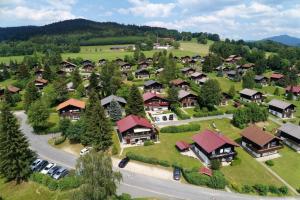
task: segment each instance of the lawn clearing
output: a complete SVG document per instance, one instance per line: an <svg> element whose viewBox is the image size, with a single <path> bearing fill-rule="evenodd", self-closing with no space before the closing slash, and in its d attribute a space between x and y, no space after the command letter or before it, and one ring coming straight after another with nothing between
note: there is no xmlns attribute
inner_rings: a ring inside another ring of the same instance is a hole
<svg viewBox="0 0 300 200"><path fill-rule="evenodd" d="M206 56L209 52L209 49L210 45L214 42L210 41L209 40L208 44L200 44L195 41L196 42L190 41L192 42L180 42L180 49L184 51L190 51L194 53L194 54L198 54L202 56Z"/></svg>
<svg viewBox="0 0 300 200"><path fill-rule="evenodd" d="M235 82L225 77L217 77L215 72L213 73L209 73L208 76L209 78L218 80L218 81L223 92L228 92L231 86L234 85L236 91L240 91L242 88L242 83L240 82Z"/></svg>

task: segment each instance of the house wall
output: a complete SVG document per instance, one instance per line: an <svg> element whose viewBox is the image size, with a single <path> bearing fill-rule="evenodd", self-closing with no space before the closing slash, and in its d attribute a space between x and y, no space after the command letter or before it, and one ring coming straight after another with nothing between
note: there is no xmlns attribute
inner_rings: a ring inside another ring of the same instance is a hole
<svg viewBox="0 0 300 200"><path fill-rule="evenodd" d="M195 97L188 96L186 97L181 99L180 102L182 107L193 107L197 105L197 98Z"/></svg>

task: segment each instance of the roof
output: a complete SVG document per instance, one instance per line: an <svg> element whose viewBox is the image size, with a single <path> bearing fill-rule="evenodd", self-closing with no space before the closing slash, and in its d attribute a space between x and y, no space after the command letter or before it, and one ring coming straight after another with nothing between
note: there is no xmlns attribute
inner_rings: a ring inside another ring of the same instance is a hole
<svg viewBox="0 0 300 200"><path fill-rule="evenodd" d="M271 76L271 78L278 79L280 79L284 77L284 75L277 73L273 73Z"/></svg>
<svg viewBox="0 0 300 200"><path fill-rule="evenodd" d="M195 71L193 68L189 67L184 67L186 68L182 68L181 71L182 72L186 72L190 70Z"/></svg>
<svg viewBox="0 0 300 200"><path fill-rule="evenodd" d="M122 133L136 126L140 126L148 128L152 128L152 126L150 122L146 119L135 115L130 115L118 121L117 122L117 126L120 133Z"/></svg>
<svg viewBox="0 0 300 200"><path fill-rule="evenodd" d="M48 83L48 80L42 79L43 78L38 78L34 80L36 81L35 82L41 83L45 84Z"/></svg>
<svg viewBox="0 0 300 200"><path fill-rule="evenodd" d="M259 92L258 91L246 88L242 90L241 89L240 94L248 95L246 96L252 96L256 94L257 93L261 93Z"/></svg>
<svg viewBox="0 0 300 200"><path fill-rule="evenodd" d="M193 141L199 145L201 147L208 153L210 153L222 146L226 144L229 144L238 147L239 145L235 142L223 135L219 133L214 132L209 130L206 130L202 132L197 134L192 137Z"/></svg>
<svg viewBox="0 0 300 200"><path fill-rule="evenodd" d="M101 105L104 106L108 104L114 100L115 101L125 104L127 103L125 99L123 97L119 97L114 95L109 95L111 96L106 97L101 100Z"/></svg>
<svg viewBox="0 0 300 200"><path fill-rule="evenodd" d="M163 97L155 93L151 92L146 92L148 93L144 93L143 96L143 100L144 102L148 100L154 98L152 97L157 97L163 99L165 99Z"/></svg>
<svg viewBox="0 0 300 200"><path fill-rule="evenodd" d="M236 75L236 71L235 70L231 70L226 72L228 76L229 75Z"/></svg>
<svg viewBox="0 0 300 200"><path fill-rule="evenodd" d="M271 141L276 138L278 139L280 139L268 132L264 131L260 128L255 125L252 125L246 128L242 131L241 135L249 140L254 143L262 147Z"/></svg>
<svg viewBox="0 0 300 200"><path fill-rule="evenodd" d="M179 150L183 151L188 149L190 145L186 142L184 141L178 141L176 142L176 146Z"/></svg>
<svg viewBox="0 0 300 200"><path fill-rule="evenodd" d="M170 83L174 85L179 85L183 83L187 83L187 82L181 79L173 79L175 80L171 80Z"/></svg>
<svg viewBox="0 0 300 200"><path fill-rule="evenodd" d="M285 109L290 106L292 106L290 105L296 106L292 104L291 103L275 99L272 99L269 103L269 105L273 106L278 108Z"/></svg>
<svg viewBox="0 0 300 200"><path fill-rule="evenodd" d="M145 72L149 73L150 72L146 69L142 69L144 68L140 69L139 69L135 71L135 73L139 73L144 71Z"/></svg>
<svg viewBox="0 0 300 200"><path fill-rule="evenodd" d="M300 93L300 86L288 86L288 88L287 86L285 90L288 92L296 93Z"/></svg>
<svg viewBox="0 0 300 200"><path fill-rule="evenodd" d="M83 109L85 108L85 102L75 99L72 98L62 103L57 106L56 110L61 110L61 109L66 107L70 105Z"/></svg>
<svg viewBox="0 0 300 200"><path fill-rule="evenodd" d="M178 98L181 99L189 95L191 95L198 96L188 91L183 90L179 90L178 93Z"/></svg>
<svg viewBox="0 0 300 200"><path fill-rule="evenodd" d="M278 127L278 130L283 132L294 137L298 139L300 139L300 126L293 124L288 122L288 123L283 124L279 129Z"/></svg>
<svg viewBox="0 0 300 200"><path fill-rule="evenodd" d="M256 64L250 63L245 63L247 64L243 64L242 67L245 68L250 68L254 66Z"/></svg>
<svg viewBox="0 0 300 200"><path fill-rule="evenodd" d="M260 75L255 75L255 78L254 79L259 81L260 80L265 79L267 77Z"/></svg>
<svg viewBox="0 0 300 200"><path fill-rule="evenodd" d="M20 91L21 89L17 87L11 85L10 84L7 88L9 92L16 93Z"/></svg>
<svg viewBox="0 0 300 200"><path fill-rule="evenodd" d="M212 176L213 175L213 171L209 168L205 167L202 167L199 169L199 173L202 174L209 176Z"/></svg>
<svg viewBox="0 0 300 200"><path fill-rule="evenodd" d="M191 77L195 77L195 78L199 76L204 75L203 73L199 72L195 72L191 74Z"/></svg>
<svg viewBox="0 0 300 200"><path fill-rule="evenodd" d="M149 80L145 82L144 81L144 86L149 86L156 83L158 84L162 84L154 80Z"/></svg>

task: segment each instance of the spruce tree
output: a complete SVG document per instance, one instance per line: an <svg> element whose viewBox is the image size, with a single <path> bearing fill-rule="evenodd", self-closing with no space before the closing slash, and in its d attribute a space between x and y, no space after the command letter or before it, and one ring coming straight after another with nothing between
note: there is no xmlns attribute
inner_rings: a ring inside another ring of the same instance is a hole
<svg viewBox="0 0 300 200"><path fill-rule="evenodd" d="M43 78L49 81L51 81L53 78L53 73L50 67L48 66L50 65L45 65L43 74Z"/></svg>
<svg viewBox="0 0 300 200"><path fill-rule="evenodd" d="M110 117L113 121L117 121L121 119L122 117L122 108L118 102L114 100L110 103L110 104L108 108L108 112L110 116Z"/></svg>
<svg viewBox="0 0 300 200"><path fill-rule="evenodd" d="M82 81L78 68L77 68L73 71L72 76L73 77L71 77L74 89L77 89L78 87L82 82Z"/></svg>
<svg viewBox="0 0 300 200"><path fill-rule="evenodd" d="M255 79L254 81L255 75L253 71L247 71L244 77L243 78L242 84L243 88L253 89L255 85Z"/></svg>
<svg viewBox="0 0 300 200"><path fill-rule="evenodd" d="M9 181L14 180L18 183L24 180L27 180L31 173L30 166L36 155L29 148L29 144L26 138L20 130L18 123L16 118L10 110L8 105L5 103L1 110L0 119L0 175Z"/></svg>
<svg viewBox="0 0 300 200"><path fill-rule="evenodd" d="M5 103L6 101L8 105L11 106L15 106L15 102L13 97L11 93L9 92L7 88L4 90L4 97Z"/></svg>
<svg viewBox="0 0 300 200"><path fill-rule="evenodd" d="M126 114L129 115L131 114L143 117L144 115L145 117L144 106L143 99L140 92L139 91L138 87L136 85L132 85L130 90L129 97L127 101Z"/></svg>
<svg viewBox="0 0 300 200"><path fill-rule="evenodd" d="M175 104L178 104L178 89L174 86L173 86L169 88L168 91L168 99L170 102L172 107L177 105Z"/></svg>
<svg viewBox="0 0 300 200"><path fill-rule="evenodd" d="M26 87L25 89L24 98L24 108L27 112L28 109L31 104L32 103L40 97L40 95L37 88L36 87L34 83L35 82L29 82Z"/></svg>
<svg viewBox="0 0 300 200"><path fill-rule="evenodd" d="M84 121L85 119L86 130L84 134L82 135L81 142L85 145L91 145L98 151L104 151L108 149L112 144L112 129L111 125L109 121L106 117L104 109L101 105L98 96L95 92L92 92L91 95L89 102L87 106Z"/></svg>

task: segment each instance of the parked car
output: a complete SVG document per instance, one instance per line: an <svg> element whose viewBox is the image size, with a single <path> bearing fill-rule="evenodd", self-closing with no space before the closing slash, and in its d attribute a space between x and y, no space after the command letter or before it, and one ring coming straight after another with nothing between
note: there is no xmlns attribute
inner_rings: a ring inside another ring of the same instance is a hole
<svg viewBox="0 0 300 200"><path fill-rule="evenodd" d="M173 179L179 181L181 177L181 172L180 168L176 167L175 167L173 171Z"/></svg>
<svg viewBox="0 0 300 200"><path fill-rule="evenodd" d="M31 165L31 170L33 170L34 172L35 169L42 160L40 159L36 159Z"/></svg>
<svg viewBox="0 0 300 200"><path fill-rule="evenodd" d="M49 163L41 172L43 174L47 174L51 168L55 167L57 165L53 163Z"/></svg>
<svg viewBox="0 0 300 200"><path fill-rule="evenodd" d="M57 180L67 175L68 174L68 170L66 168L62 167L58 169L52 177Z"/></svg>
<svg viewBox="0 0 300 200"><path fill-rule="evenodd" d="M123 168L127 165L130 160L128 157L126 157L120 161L118 166L120 167L118 168Z"/></svg>
<svg viewBox="0 0 300 200"><path fill-rule="evenodd" d="M47 174L51 176L53 176L56 172L57 170L61 168L62 167L55 165L57 166L52 167L48 172Z"/></svg>
<svg viewBox="0 0 300 200"><path fill-rule="evenodd" d="M90 152L90 150L93 148L91 147L86 147L80 151L80 156L83 156Z"/></svg>
<svg viewBox="0 0 300 200"><path fill-rule="evenodd" d="M50 163L46 160L42 160L37 166L34 171L40 172L41 171Z"/></svg>

